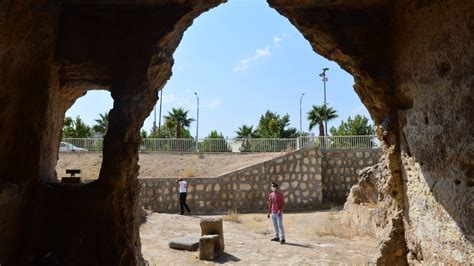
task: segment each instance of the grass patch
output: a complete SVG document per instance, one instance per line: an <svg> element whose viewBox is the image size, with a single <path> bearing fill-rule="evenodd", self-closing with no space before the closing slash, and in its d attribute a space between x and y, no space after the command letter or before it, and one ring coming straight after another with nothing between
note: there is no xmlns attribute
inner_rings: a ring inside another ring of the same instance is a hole
<svg viewBox="0 0 474 266"><path fill-rule="evenodd" d="M328 221L323 225L318 225L317 228L313 229L313 233L314 233L319 236L328 236L339 237L349 239L351 239L356 236L359 235L357 231L349 226L348 226L340 221L336 215L336 213L331 213L328 218Z"/></svg>
<svg viewBox="0 0 474 266"><path fill-rule="evenodd" d="M237 210L230 210L225 214L223 216L223 220L229 222L237 223L241 223L240 215Z"/></svg>
<svg viewBox="0 0 474 266"><path fill-rule="evenodd" d="M184 171L183 175L186 177L193 177L195 174L193 170L194 169L188 168L187 167Z"/></svg>

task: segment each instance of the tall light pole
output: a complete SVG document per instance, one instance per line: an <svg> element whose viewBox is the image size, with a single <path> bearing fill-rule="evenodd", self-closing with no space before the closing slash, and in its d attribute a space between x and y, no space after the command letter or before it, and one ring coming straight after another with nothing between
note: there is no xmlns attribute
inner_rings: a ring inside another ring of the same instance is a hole
<svg viewBox="0 0 474 266"><path fill-rule="evenodd" d="M164 89L160 90L160 100L159 115L158 132L158 138L162 137L161 136L161 120L162 114L161 116L162 110L162 94L163 90ZM156 118L155 119L156 121Z"/></svg>
<svg viewBox="0 0 474 266"><path fill-rule="evenodd" d="M305 94L306 93L302 93L300 97L300 134L299 134L301 138L302 134L302 101L303 97Z"/></svg>
<svg viewBox="0 0 474 266"><path fill-rule="evenodd" d="M199 118L199 97L197 93L198 92L194 92L195 96L196 94L197 104L197 117L196 134L196 151L198 151L198 134Z"/></svg>
<svg viewBox="0 0 474 266"><path fill-rule="evenodd" d="M318 75L323 78L322 79L324 86L324 102L325 112L324 116L325 126L325 136L327 136L328 135L327 130L327 109L326 92L326 83L328 80L328 78L326 76L326 71L330 70L328 69L330 68L323 68L323 72L320 74Z"/></svg>
<svg viewBox="0 0 474 266"><path fill-rule="evenodd" d="M153 128L153 136L156 136L156 105L155 103L154 109L154 113Z"/></svg>

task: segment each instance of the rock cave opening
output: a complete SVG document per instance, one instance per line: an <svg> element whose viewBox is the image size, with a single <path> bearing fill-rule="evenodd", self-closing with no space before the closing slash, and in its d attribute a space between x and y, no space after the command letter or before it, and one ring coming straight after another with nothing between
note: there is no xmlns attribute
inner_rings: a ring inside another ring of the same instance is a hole
<svg viewBox="0 0 474 266"><path fill-rule="evenodd" d="M8 265L49 263L68 264L103 264L131 265L144 263L140 250L139 225L138 147L140 142L140 129L157 100L157 91L162 88L171 74L172 56L184 32L200 14L220 4L223 1L123 1L113 4L109 1L96 2L75 0L51 1L26 0L21 3L9 0L0 6L0 85L0 126L3 130L0 139L0 206L2 213L0 220L0 263ZM474 1L364 1L358 4L351 1L318 2L308 1L269 0L270 6L289 19L311 44L315 52L335 61L355 77L355 90L370 113L386 146L384 161L377 166L377 187L381 196L379 247L369 261L382 264L431 263L473 263L473 197L472 177L474 137L472 132L473 110L473 78L472 74ZM60 132L68 102L80 96L92 85L109 87L115 105L109 115L109 131L104 140L104 156L98 181L79 190L38 182L54 176Z"/></svg>
<svg viewBox="0 0 474 266"><path fill-rule="evenodd" d="M58 181L61 182L61 178L70 176L65 170L80 170L80 173L74 175L80 177L80 182L94 180L98 178L102 161L103 139L107 133L109 112L113 105L113 101L109 91L103 90L88 90L86 94L74 100L72 104L65 113L63 125L61 129L61 139L58 150L58 161L56 165L56 170L58 177Z"/></svg>

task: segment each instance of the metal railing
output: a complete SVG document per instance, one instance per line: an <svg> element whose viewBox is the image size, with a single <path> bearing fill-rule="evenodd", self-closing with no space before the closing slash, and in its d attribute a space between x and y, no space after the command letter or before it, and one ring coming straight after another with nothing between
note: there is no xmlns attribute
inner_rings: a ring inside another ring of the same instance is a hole
<svg viewBox="0 0 474 266"><path fill-rule="evenodd" d="M380 148L380 142L374 134L369 136L341 136L315 137L307 136L298 138L284 139L253 138L245 139L199 139L197 147L199 152L272 152L293 151L301 148L310 147L317 147L323 149L355 149ZM196 140L191 138L187 139L177 139L175 138L167 139L147 138L142 140L140 147L140 151L147 152L196 152ZM102 151L103 147L103 138L89 138L85 139L69 138L64 138L62 142L70 143L79 148L85 149L89 151Z"/></svg>
<svg viewBox="0 0 474 266"><path fill-rule="evenodd" d="M316 147L330 149L341 149L374 148L381 148L381 143L375 135L362 135L358 136L344 136L308 137L299 137L300 147Z"/></svg>

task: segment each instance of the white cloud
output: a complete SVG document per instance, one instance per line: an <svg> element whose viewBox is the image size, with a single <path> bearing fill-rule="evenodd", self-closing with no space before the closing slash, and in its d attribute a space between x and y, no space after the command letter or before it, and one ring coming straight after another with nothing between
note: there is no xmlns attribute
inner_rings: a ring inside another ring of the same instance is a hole
<svg viewBox="0 0 474 266"><path fill-rule="evenodd" d="M163 97L163 103L171 103L176 102L177 98L174 94L164 94Z"/></svg>
<svg viewBox="0 0 474 266"><path fill-rule="evenodd" d="M235 66L232 70L234 72L239 71L243 71L247 70L250 63L263 57L266 57L271 56L270 47L266 47L261 49L256 49L256 50L255 54L251 57L243 59L239 61L239 65Z"/></svg>
<svg viewBox="0 0 474 266"><path fill-rule="evenodd" d="M281 45L282 40L279 36L275 36L273 40L273 45L274 43L275 47L280 47Z"/></svg>
<svg viewBox="0 0 474 266"><path fill-rule="evenodd" d="M222 99L218 98L213 98L215 99L212 99L206 102L206 106L211 109L215 109L221 105L222 103Z"/></svg>

